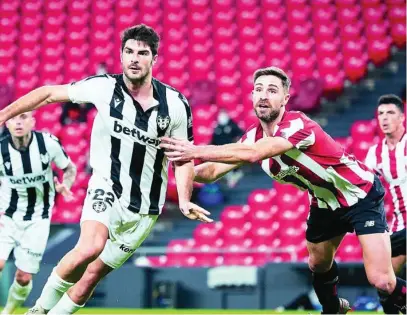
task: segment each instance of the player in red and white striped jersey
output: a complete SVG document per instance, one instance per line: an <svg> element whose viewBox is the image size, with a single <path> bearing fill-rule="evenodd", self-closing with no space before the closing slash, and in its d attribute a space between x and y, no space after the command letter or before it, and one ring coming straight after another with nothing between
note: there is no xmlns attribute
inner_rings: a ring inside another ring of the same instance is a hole
<svg viewBox="0 0 407 315"><path fill-rule="evenodd" d="M370 168L379 173L384 181L388 184L390 193L392 197L392 233L391 237L392 257L392 262L393 268L396 274L400 273L406 262L406 218L407 196L407 138L404 113L404 105L401 99L395 95L384 95L379 98L377 110L379 125L385 137L378 144L371 147L368 152L365 163ZM397 311L391 303L382 303L385 314L393 314Z"/></svg>
<svg viewBox="0 0 407 315"><path fill-rule="evenodd" d="M384 189L377 176L364 165L351 156L313 121L301 113L286 111L285 106L289 99L290 79L280 68L271 67L256 71L254 78L253 103L255 112L259 120L258 124L249 129L239 143L216 146L196 146L189 142L170 138L162 138L161 147L167 149L165 154L173 161L187 161L195 158L213 162L199 165L195 168L196 180L205 182L215 180L241 164L259 162L266 173L279 182L293 184L309 192L311 199L310 215L307 221L308 228L306 234L310 268L313 273L313 286L325 313L346 313L348 305L337 294L338 272L334 257L337 248L346 233L356 231L363 250L366 273L371 284L388 295L386 297L400 308L405 308L406 288L405 281L395 277L391 264L391 248L383 203Z"/></svg>

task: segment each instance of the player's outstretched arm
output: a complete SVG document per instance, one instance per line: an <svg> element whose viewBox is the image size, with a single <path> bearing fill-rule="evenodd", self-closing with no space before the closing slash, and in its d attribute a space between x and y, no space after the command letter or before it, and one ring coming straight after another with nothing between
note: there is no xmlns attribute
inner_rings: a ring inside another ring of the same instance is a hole
<svg viewBox="0 0 407 315"><path fill-rule="evenodd" d="M292 143L284 138L280 137L266 137L259 140L253 144L236 143L217 146L212 145L202 146L197 146L187 141L173 138L162 137L160 146L166 149L165 153L170 161L188 161L194 159L200 159L205 161L209 161L235 164L236 163L253 163L273 156L280 155L293 148L294 147Z"/></svg>
<svg viewBox="0 0 407 315"><path fill-rule="evenodd" d="M174 162L175 171L175 175L177 187L179 202L179 206L182 213L188 218L192 220L197 220L208 223L212 222L214 221L206 216L211 213L191 202L190 201L193 189L194 170L194 166L192 161L188 161L186 162Z"/></svg>
<svg viewBox="0 0 407 315"><path fill-rule="evenodd" d="M205 162L205 163L198 165L194 167L195 176L194 181L201 183L211 183L216 181L221 178L225 175L232 170L241 166L241 163L233 164L228 164L216 162Z"/></svg>
<svg viewBox="0 0 407 315"><path fill-rule="evenodd" d="M51 103L60 102L69 102L68 91L68 85L55 85L53 86L43 86L36 89L21 97L11 104L0 111L0 126L4 123L9 119L14 117L22 113L34 110Z"/></svg>

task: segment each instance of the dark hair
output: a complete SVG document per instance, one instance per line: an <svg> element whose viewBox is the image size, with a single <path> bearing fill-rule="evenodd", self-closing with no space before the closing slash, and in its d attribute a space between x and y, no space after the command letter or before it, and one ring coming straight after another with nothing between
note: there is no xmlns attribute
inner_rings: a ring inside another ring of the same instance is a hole
<svg viewBox="0 0 407 315"><path fill-rule="evenodd" d="M291 81L287 74L281 69L277 67L271 66L272 67L262 68L255 71L253 80L255 84L255 81L261 76L266 75L272 75L277 77L281 79L283 88L284 88L286 92L288 92L291 85Z"/></svg>
<svg viewBox="0 0 407 315"><path fill-rule="evenodd" d="M140 24L135 26L125 29L122 35L121 50L123 51L125 44L129 39L133 39L139 41L145 42L150 48L153 56L157 55L158 50L159 46L160 37L155 31L154 29L144 24Z"/></svg>
<svg viewBox="0 0 407 315"><path fill-rule="evenodd" d="M378 101L378 106L382 104L393 104L399 108L402 113L404 113L404 104L400 97L399 97L394 94L387 94L381 96Z"/></svg>

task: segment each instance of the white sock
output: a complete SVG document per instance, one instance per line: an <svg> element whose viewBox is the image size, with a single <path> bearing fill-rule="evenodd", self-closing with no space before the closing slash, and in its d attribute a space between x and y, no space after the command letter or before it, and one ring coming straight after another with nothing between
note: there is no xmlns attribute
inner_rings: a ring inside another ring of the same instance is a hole
<svg viewBox="0 0 407 315"><path fill-rule="evenodd" d="M59 315L72 314L76 313L79 309L83 307L85 305L79 305L73 302L67 293L65 293L58 303L46 314L50 315L54 315L52 314Z"/></svg>
<svg viewBox="0 0 407 315"><path fill-rule="evenodd" d="M58 302L67 290L75 284L65 281L58 276L56 272L56 268L54 268L45 285L39 298L36 303L44 309L49 310L53 308Z"/></svg>
<svg viewBox="0 0 407 315"><path fill-rule="evenodd" d="M32 289L32 281L30 281L28 285L24 286L21 286L15 279L9 290L7 302L2 312L2 314L10 314L14 313L15 309L21 306L24 302L30 293Z"/></svg>

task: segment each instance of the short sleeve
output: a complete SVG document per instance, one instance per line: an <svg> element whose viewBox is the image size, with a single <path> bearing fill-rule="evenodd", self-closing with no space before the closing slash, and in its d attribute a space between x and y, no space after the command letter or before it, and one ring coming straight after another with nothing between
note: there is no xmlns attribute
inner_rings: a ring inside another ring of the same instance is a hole
<svg viewBox="0 0 407 315"><path fill-rule="evenodd" d="M68 95L71 102L80 104L84 103L88 103L97 104L100 97L105 91L109 84L109 79L107 75L101 75L99 76L95 76L86 78L80 81L71 83L68 87Z"/></svg>
<svg viewBox="0 0 407 315"><path fill-rule="evenodd" d="M179 99L181 104L181 108L177 117L177 121L174 123L174 127L171 132L171 136L176 138L185 139L189 141L194 141L193 132L193 125L191 109L187 100L182 94L179 94Z"/></svg>
<svg viewBox="0 0 407 315"><path fill-rule="evenodd" d="M253 144L257 141L263 137L263 131L260 124L254 124L247 129L242 136L237 142L249 145Z"/></svg>
<svg viewBox="0 0 407 315"><path fill-rule="evenodd" d="M373 145L375 146L370 147L368 151L367 155L365 159L365 164L369 169L373 170L377 170L377 166L376 151L377 145Z"/></svg>
<svg viewBox="0 0 407 315"><path fill-rule="evenodd" d="M311 123L306 122L301 118L291 120L287 121L278 126L278 129L274 136L278 136L283 138L289 141L292 145L298 149L306 149L315 144L315 133Z"/></svg>
<svg viewBox="0 0 407 315"><path fill-rule="evenodd" d="M54 135L45 133L44 136L44 142L45 140L47 150L52 160L54 161L58 168L63 169L67 167L70 162L70 158L69 157L66 153L58 138Z"/></svg>

